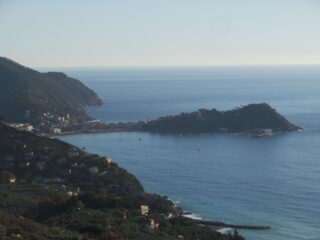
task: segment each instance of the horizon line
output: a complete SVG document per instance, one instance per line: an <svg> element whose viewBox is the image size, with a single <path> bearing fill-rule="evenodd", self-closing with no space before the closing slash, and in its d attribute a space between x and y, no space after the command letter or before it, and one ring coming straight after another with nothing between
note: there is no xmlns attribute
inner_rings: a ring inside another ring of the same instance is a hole
<svg viewBox="0 0 320 240"><path fill-rule="evenodd" d="M39 69L44 68L42 69L48 68L46 69L57 68L63 68L68 69L66 68L73 69L71 68L78 69L102 69L100 68L119 69L125 68L129 69L156 68L200 68L221 67L264 67L262 66L269 67L294 66L320 66L320 63L292 63L284 64L286 63L282 64L211 64L207 64L199 65L201 64L187 65L93 65L83 66L85 65L79 66L43 66L29 65L29 67Z"/></svg>

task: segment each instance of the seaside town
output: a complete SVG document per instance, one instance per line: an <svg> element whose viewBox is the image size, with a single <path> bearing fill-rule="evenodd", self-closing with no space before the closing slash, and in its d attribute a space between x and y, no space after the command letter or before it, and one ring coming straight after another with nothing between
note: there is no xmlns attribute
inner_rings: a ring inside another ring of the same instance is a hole
<svg viewBox="0 0 320 240"><path fill-rule="evenodd" d="M265 103L259 104L251 104L233 109L228 111L219 111L215 109L210 110L204 109L189 113L182 113L178 115L162 117L154 120L149 120L134 122L120 123L107 123L97 120L88 118L79 120L76 115L69 114L56 114L48 112L42 114L35 120L33 124L29 123L10 123L11 126L19 130L23 130L29 132L33 132L39 135L63 135L81 133L125 132L136 131L167 133L175 134L210 133L226 133L234 134L249 135L255 138L269 137L276 133L302 130L302 128L290 122L269 105Z"/></svg>

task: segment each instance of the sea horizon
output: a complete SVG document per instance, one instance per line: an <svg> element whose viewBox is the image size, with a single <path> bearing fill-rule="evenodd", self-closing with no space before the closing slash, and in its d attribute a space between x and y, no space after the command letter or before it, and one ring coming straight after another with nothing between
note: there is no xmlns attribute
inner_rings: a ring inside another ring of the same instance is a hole
<svg viewBox="0 0 320 240"><path fill-rule="evenodd" d="M40 72L43 72L55 70L61 71L66 70L78 70L82 71L91 70L134 70L155 70L159 69L163 70L178 69L206 69L229 68L265 68L300 67L319 67L320 63L307 63L285 64L268 64L215 64L209 65L211 64L205 65L113 65L104 65L82 66L29 66Z"/></svg>

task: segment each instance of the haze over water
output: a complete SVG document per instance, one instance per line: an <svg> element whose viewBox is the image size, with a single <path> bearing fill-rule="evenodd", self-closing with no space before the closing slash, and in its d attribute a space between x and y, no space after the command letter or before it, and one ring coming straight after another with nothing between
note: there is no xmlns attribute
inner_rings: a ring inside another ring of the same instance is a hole
<svg viewBox="0 0 320 240"><path fill-rule="evenodd" d="M320 239L320 147L320 66L294 66L256 67L225 67L130 69L73 69L63 70L70 75L81 80L95 91L108 105L89 109L90 116L109 122L145 120L178 113L194 111L200 108L215 108L225 110L251 103L267 102L294 123L304 128L304 131L277 135L270 138L254 139L247 136L223 135L188 135L184 136L141 133L117 133L65 136L64 140L96 153L113 157L114 161L137 176L147 191L169 196L173 200L180 202L184 209L209 219L241 224L271 225L272 231L240 231L248 239L274 240L301 239Z"/></svg>

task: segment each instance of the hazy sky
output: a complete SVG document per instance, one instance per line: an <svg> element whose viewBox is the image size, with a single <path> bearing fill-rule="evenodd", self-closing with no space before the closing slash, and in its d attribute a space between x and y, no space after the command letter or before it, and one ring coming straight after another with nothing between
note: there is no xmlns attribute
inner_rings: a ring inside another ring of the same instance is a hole
<svg viewBox="0 0 320 240"><path fill-rule="evenodd" d="M205 65L254 64L320 64L320 0L133 0L0 0L0 55L8 57L29 66L124 66L147 65Z"/></svg>

